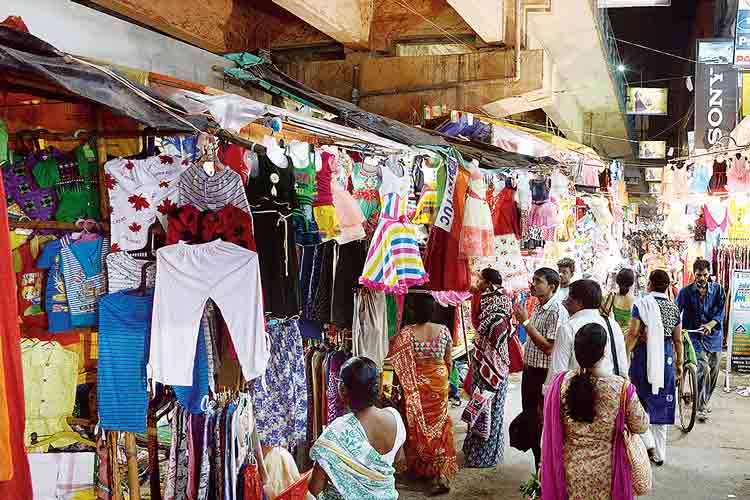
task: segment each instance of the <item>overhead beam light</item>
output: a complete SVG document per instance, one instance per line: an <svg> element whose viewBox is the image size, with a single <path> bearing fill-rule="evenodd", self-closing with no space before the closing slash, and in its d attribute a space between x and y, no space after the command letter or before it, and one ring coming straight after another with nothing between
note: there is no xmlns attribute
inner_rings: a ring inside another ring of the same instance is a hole
<svg viewBox="0 0 750 500"><path fill-rule="evenodd" d="M617 67L617 71L623 73L625 72L626 68L623 64L619 64Z"/></svg>

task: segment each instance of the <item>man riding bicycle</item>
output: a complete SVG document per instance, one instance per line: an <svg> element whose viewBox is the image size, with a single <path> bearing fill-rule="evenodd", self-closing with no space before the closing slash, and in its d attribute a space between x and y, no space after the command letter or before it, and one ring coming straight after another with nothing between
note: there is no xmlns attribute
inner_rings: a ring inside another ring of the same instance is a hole
<svg viewBox="0 0 750 500"><path fill-rule="evenodd" d="M698 420L705 423L711 410L709 404L718 381L720 363L723 344L723 324L726 300L725 293L721 286L716 283L709 282L710 264L707 260L698 258L693 265L695 280L693 284L687 286L680 291L677 300L677 304L682 316L682 325L685 330L695 330L689 334L697 356L698 372L697 390L698 394Z"/></svg>

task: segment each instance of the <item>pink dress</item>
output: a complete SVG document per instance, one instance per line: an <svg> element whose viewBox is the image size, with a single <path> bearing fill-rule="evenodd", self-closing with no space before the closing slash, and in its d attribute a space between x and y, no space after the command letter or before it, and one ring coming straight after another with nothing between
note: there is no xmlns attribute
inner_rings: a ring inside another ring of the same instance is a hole
<svg viewBox="0 0 750 500"><path fill-rule="evenodd" d="M486 200L486 186L481 172L477 170L473 172L466 201L460 241L459 254L468 257L487 257L494 255L494 227L491 212Z"/></svg>
<svg viewBox="0 0 750 500"><path fill-rule="evenodd" d="M731 161L731 165L727 171L727 189L731 192L750 192L750 162L743 155L738 159L734 156Z"/></svg>
<svg viewBox="0 0 750 500"><path fill-rule="evenodd" d="M349 192L344 188L344 184L348 179L348 175L342 176L341 162L347 159L349 155L343 155L338 162L331 156L328 159L331 163L333 170L333 176L331 183L333 198L333 202L339 223L340 233L335 239L340 244L344 244L366 238L366 233L363 226L365 219L359 204Z"/></svg>
<svg viewBox="0 0 750 500"><path fill-rule="evenodd" d="M672 195L675 200L679 201L688 196L689 192L689 186L688 184L687 169L686 165L681 167L674 167L672 182Z"/></svg>

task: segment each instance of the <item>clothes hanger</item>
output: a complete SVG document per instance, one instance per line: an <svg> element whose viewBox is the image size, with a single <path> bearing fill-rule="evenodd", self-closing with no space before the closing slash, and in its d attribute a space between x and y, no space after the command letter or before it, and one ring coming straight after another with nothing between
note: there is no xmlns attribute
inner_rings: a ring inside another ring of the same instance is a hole
<svg viewBox="0 0 750 500"><path fill-rule="evenodd" d="M142 260L156 261L156 257L155 250L163 246L166 240L166 234L163 227L157 218L149 227L147 233L147 241L144 247L140 249L127 251L128 254Z"/></svg>
<svg viewBox="0 0 750 500"><path fill-rule="evenodd" d="M139 287L129 291L125 293L129 295L141 296L145 296L147 288L147 275L148 269L156 264L155 261L150 261L142 266L141 271L141 279Z"/></svg>

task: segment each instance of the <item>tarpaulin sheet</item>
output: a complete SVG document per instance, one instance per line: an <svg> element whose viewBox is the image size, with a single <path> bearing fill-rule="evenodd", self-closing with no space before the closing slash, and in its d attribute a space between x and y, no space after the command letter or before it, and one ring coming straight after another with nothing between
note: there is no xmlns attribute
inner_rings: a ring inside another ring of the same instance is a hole
<svg viewBox="0 0 750 500"><path fill-rule="evenodd" d="M12 82L14 77L18 78L25 77L45 81L68 92L110 108L117 113L133 119L152 128L195 132L192 127L178 119L137 93L127 85L116 78L94 67L75 61L48 43L30 34L5 26L0 26L0 81ZM186 111L177 104L150 89L128 79L129 85L169 108L200 130L206 130L210 125L209 119L201 116L181 116Z"/></svg>
<svg viewBox="0 0 750 500"><path fill-rule="evenodd" d="M263 63L243 66L244 71L239 73L225 70L230 77L253 85L265 91L296 96L303 102L311 104L325 111L336 114L341 120L343 125L354 126L406 145L425 145L448 146L447 142L442 138L392 119L368 112L347 101L323 94L291 78L282 72L271 63Z"/></svg>

